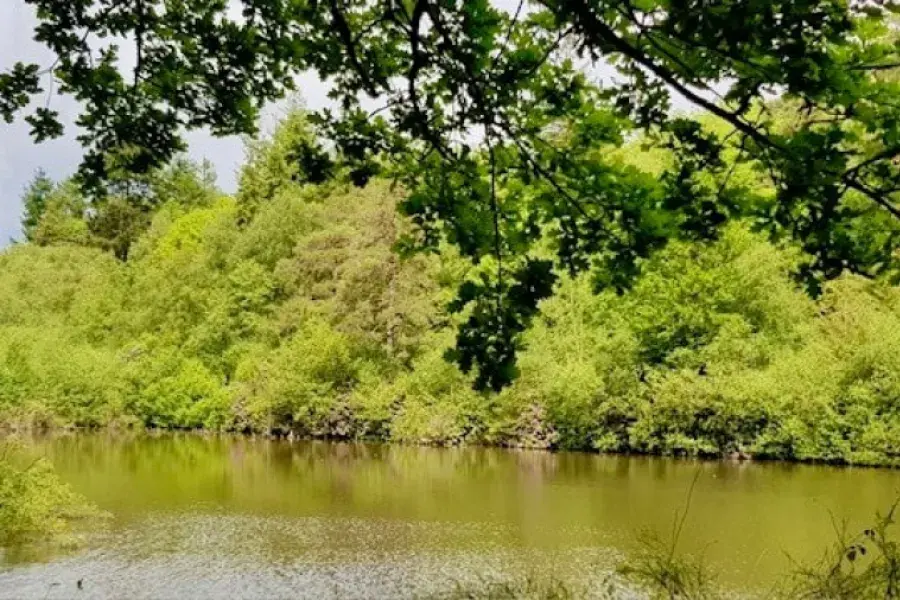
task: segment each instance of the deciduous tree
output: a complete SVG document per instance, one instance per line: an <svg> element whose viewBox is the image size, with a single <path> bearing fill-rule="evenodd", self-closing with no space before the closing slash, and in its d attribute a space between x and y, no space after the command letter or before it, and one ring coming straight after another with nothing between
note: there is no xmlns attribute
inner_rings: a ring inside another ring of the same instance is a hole
<svg viewBox="0 0 900 600"><path fill-rule="evenodd" d="M51 66L16 64L0 77L0 114L8 120L51 86L78 99L84 107L78 123L86 152L80 175L88 188L101 189L108 176L108 155L126 149L128 170L146 174L184 148L182 131L205 126L220 135L253 131L259 107L293 89L296 74L312 69L331 84L338 109L316 118L351 180L360 185L381 172L401 180L411 192L403 208L420 227L419 245L433 248L442 239L456 244L482 271L460 289L457 308L468 311L454 354L463 368L476 370L478 386L500 388L516 375L515 349L540 300L552 295L558 272L594 270L598 286L627 287L645 259L672 239L713 238L724 221L749 214L772 233L798 238L810 258L800 270L811 291L846 270L877 277L894 271L900 209L895 203L900 184L900 109L895 71L900 61L890 3L835 0L535 0L504 8L484 0L77 0L25 0L37 9L36 38L57 56ZM674 150L674 161L653 177L617 159L610 149L642 132ZM775 196L762 203L730 182L731 164L722 158L726 150L757 167L774 184ZM27 117L38 141L62 133L53 105L36 107ZM675 95L728 125L726 133L714 133L672 107ZM779 128L770 105L773 97L803 115L794 128ZM126 61L123 39L134 49Z"/></svg>

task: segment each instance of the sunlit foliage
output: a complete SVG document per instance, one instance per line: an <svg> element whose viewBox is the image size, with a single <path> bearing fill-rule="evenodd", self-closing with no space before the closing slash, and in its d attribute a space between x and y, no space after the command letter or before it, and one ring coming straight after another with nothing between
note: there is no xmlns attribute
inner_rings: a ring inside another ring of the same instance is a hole
<svg viewBox="0 0 900 600"><path fill-rule="evenodd" d="M270 139L255 143L236 198L221 196L197 168L186 166L157 176L146 224L128 248L126 261L91 235L36 238L0 253L0 418L17 427L113 425L253 431L338 438L369 438L432 444L485 443L529 447L895 464L900 456L900 289L849 274L825 285L818 300L809 296L795 278L804 253L788 241L773 242L749 220L724 225L716 239L674 241L645 261L629 289L597 288L596 273L565 274L524 335L516 380L498 394L473 390L476 377L447 360L457 324L472 317L473 308L451 311L457 289L480 282L481 271L446 244L427 254L403 252L419 232L394 209L411 194L377 177L361 189L337 177L321 184L304 174L310 163L290 153L290 147L315 145L303 115L293 117ZM54 183L33 230L39 232L56 218L51 205L78 206L78 189ZM618 152L622 166L641 164L652 174L669 155L634 142ZM752 170L737 169L734 174L764 203L768 192ZM72 223L87 223L91 214L64 213Z"/></svg>
<svg viewBox="0 0 900 600"><path fill-rule="evenodd" d="M86 500L74 492L56 476L49 462L44 459L30 459L18 452L13 443L5 442L0 448L0 546L7 547L14 544L37 541L60 536L68 532L73 519L99 516L99 512L88 504Z"/></svg>
<svg viewBox="0 0 900 600"><path fill-rule="evenodd" d="M480 389L500 390L519 376L519 356L541 301L554 295L561 276L590 272L597 288L623 290L635 283L644 263L672 242L715 240L726 223L750 220L774 238L795 240L805 257L795 269L811 296L845 273L896 279L900 276L900 121L896 0L680 0L526 0L511 3L486 0L134 0L23 0L36 9L34 37L52 56L46 65L15 63L0 71L0 119L25 118L37 142L63 135L63 122L52 101L56 92L79 100L78 137L85 150L77 180L88 196L89 227L94 241L123 259L150 220L157 198L141 191L147 179L186 148L185 131L205 128L218 135L255 133L261 108L294 90L300 74L314 74L327 84L332 106L313 115L293 117L292 129L251 150L251 167L242 179L238 216L245 222L286 183L320 184L335 176L360 188L382 176L406 186L402 209L418 228L417 248L431 250L452 244L479 274L458 284L455 360ZM616 149L641 136L668 150L668 158L651 170L627 162ZM735 169L754 170L770 191L761 199ZM327 145L302 132L307 121L326 134ZM74 233L60 224L53 235L71 238Z"/></svg>

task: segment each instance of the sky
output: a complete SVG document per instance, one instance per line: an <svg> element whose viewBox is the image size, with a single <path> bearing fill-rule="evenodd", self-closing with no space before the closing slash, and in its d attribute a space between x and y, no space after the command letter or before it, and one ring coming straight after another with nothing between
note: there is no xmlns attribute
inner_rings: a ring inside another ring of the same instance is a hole
<svg viewBox="0 0 900 600"><path fill-rule="evenodd" d="M58 111L67 127L64 137L35 145L29 134L29 126L20 119L10 125L0 120L0 248L21 237L20 222L22 210L21 195L38 169L42 169L53 179L60 180L74 174L82 155L82 148L76 139L77 131L73 123L79 111L76 101L62 96L53 96L50 107ZM0 73L18 61L49 66L54 58L43 46L32 39L35 22L34 9L22 0L0 0ZM197 161L207 159L215 166L219 188L228 193L235 191L238 169L244 158L244 141L237 137L216 138L204 131L194 131L186 135L189 145L189 157ZM267 109L263 115L263 130L269 129L286 110L287 105L300 103L312 111L332 105L327 96L328 86L311 73L297 77L297 96ZM517 0L495 0L495 6L509 12L515 9ZM602 66L590 70L601 80L613 73L612 69ZM690 104L674 95L672 104L677 108L687 108ZM121 43L121 56L128 56L128 41ZM238 12L238 4L232 0L232 9Z"/></svg>
<svg viewBox="0 0 900 600"><path fill-rule="evenodd" d="M82 148L76 139L77 131L73 123L78 113L78 104L72 99L61 96L53 96L50 107L60 112L66 127L65 137L35 145L29 134L29 126L20 119L9 125L0 120L0 248L21 237L20 222L22 210L21 195L37 170L42 168L53 179L63 179L73 174L82 158ZM22 0L0 0L0 70L5 70L18 61L48 65L52 63L52 54L32 39L35 22L34 9ZM195 160L209 159L216 168L219 187L228 192L235 191L237 171L244 158L244 141L236 136L217 138L204 131L195 131L186 135L190 145L189 156ZM328 104L326 86L312 75L298 77L298 82L299 100L310 109L320 108ZM285 107L275 105L264 114L264 121L275 120Z"/></svg>
<svg viewBox="0 0 900 600"><path fill-rule="evenodd" d="M22 210L21 195L39 168L56 180L64 179L75 172L82 156L82 149L76 139L77 131L73 123L79 112L77 102L67 97L54 96L50 107L59 112L66 127L65 137L35 145L29 134L29 126L20 119L9 125L0 120L0 249L21 236L20 222ZM22 0L0 0L0 73L18 61L49 66L54 59L51 53L32 39L35 22L34 9ZM214 165L218 178L218 185L225 192L235 192L238 169L244 158L244 141L237 137L216 138L203 130L187 134L190 158L197 161L207 159ZM272 106L262 114L262 130L267 130L284 114L288 105L301 104L312 111L333 105L327 97L328 86L311 73L297 77L297 95L289 100ZM494 5L508 12L516 9L519 0L496 0ZM240 13L239 2L229 0L231 14L237 18ZM125 41L120 44L120 56L127 57L129 53L129 42Z"/></svg>

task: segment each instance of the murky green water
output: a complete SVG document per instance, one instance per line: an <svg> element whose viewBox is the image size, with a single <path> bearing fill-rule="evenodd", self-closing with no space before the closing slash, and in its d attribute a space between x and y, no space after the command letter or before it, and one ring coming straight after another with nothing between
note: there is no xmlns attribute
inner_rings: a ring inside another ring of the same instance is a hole
<svg viewBox="0 0 900 600"><path fill-rule="evenodd" d="M105 529L93 533L81 549L34 562L9 562L0 573L0 597L33 598L360 597L422 596L453 589L459 582L489 581L517 574L542 574L596 585L633 546L641 530L671 531L675 511L683 506L693 477L700 472L680 548L702 553L725 585L737 590L763 590L790 567L790 561L815 559L834 538L831 515L857 529L868 525L875 511L887 507L900 492L900 471L753 463L725 463L476 449L434 449L378 445L281 442L188 436L126 437L103 434L64 437L36 442L34 451L47 455L71 486L115 516Z"/></svg>

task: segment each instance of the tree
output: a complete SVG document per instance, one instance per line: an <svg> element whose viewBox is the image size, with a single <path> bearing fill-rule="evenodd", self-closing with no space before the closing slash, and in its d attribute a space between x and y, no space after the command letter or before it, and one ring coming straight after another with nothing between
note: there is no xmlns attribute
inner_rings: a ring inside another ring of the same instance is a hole
<svg viewBox="0 0 900 600"><path fill-rule="evenodd" d="M253 131L258 107L292 89L294 75L312 68L331 83L340 109L315 118L351 180L361 185L380 172L402 181L410 193L403 207L420 229L416 245L434 249L442 238L458 246L482 271L461 286L456 308L467 311L454 354L464 369L476 369L478 386L500 388L516 374L515 350L541 299L552 295L558 272L594 270L598 287L626 288L647 258L672 239L710 239L727 220L747 215L774 235L795 237L810 257L800 272L812 293L846 269L872 277L895 273L900 191L900 109L895 103L899 58L891 3L836 0L535 0L505 11L486 0L240 0L241 16L233 16L228 3L208 0L86 0L78 3L26 0L38 10L36 37L58 56L49 69L19 63L0 77L0 112L8 121L45 87L40 79L59 80L58 90L84 101L79 124L86 152L80 175L88 187L100 188L108 176L107 154L126 148L128 170L145 174L183 149L182 129L207 126L217 135ZM639 132L674 151L674 159L662 174L645 174L609 152ZM758 168L776 189L773 198L759 198L731 182L725 151ZM43 106L27 116L37 141L62 133L56 114ZM672 108L673 94L727 124L720 134ZM96 45L110 35L133 42L133 67L125 70L116 45ZM792 128L779 128L771 98L801 115ZM596 76L597 70L615 73L607 82Z"/></svg>
<svg viewBox="0 0 900 600"><path fill-rule="evenodd" d="M86 219L87 206L79 188L72 182L64 182L53 186L49 193L38 202L34 195L25 198L27 214L35 218L34 225L24 229L29 241L41 246L65 244L88 245L92 242Z"/></svg>
<svg viewBox="0 0 900 600"><path fill-rule="evenodd" d="M150 225L153 215L165 203L177 204L182 210L209 207L220 197L211 166L207 163L196 164L179 155L167 165L144 174L137 174L121 168L110 169L103 193L86 195L74 179L56 184L45 175L43 171L39 171L23 196L24 211L22 226L27 240L41 246L63 243L98 246L112 253L122 261L127 260L132 245Z"/></svg>
<svg viewBox="0 0 900 600"><path fill-rule="evenodd" d="M43 170L38 170L23 194L22 200L24 211L21 223L26 240L33 241L34 231L42 219L46 210L48 198L54 190L55 184L46 174Z"/></svg>
<svg viewBox="0 0 900 600"><path fill-rule="evenodd" d="M214 202L218 194L214 177L207 163L198 165L180 156L174 158L169 164L144 173L135 173L128 168L128 160L134 153L118 154L120 162L107 161L107 180L102 192L89 195L91 210L88 225L96 243L123 261L127 260L132 245L150 225L154 213L166 202L175 202L185 209L207 207Z"/></svg>

